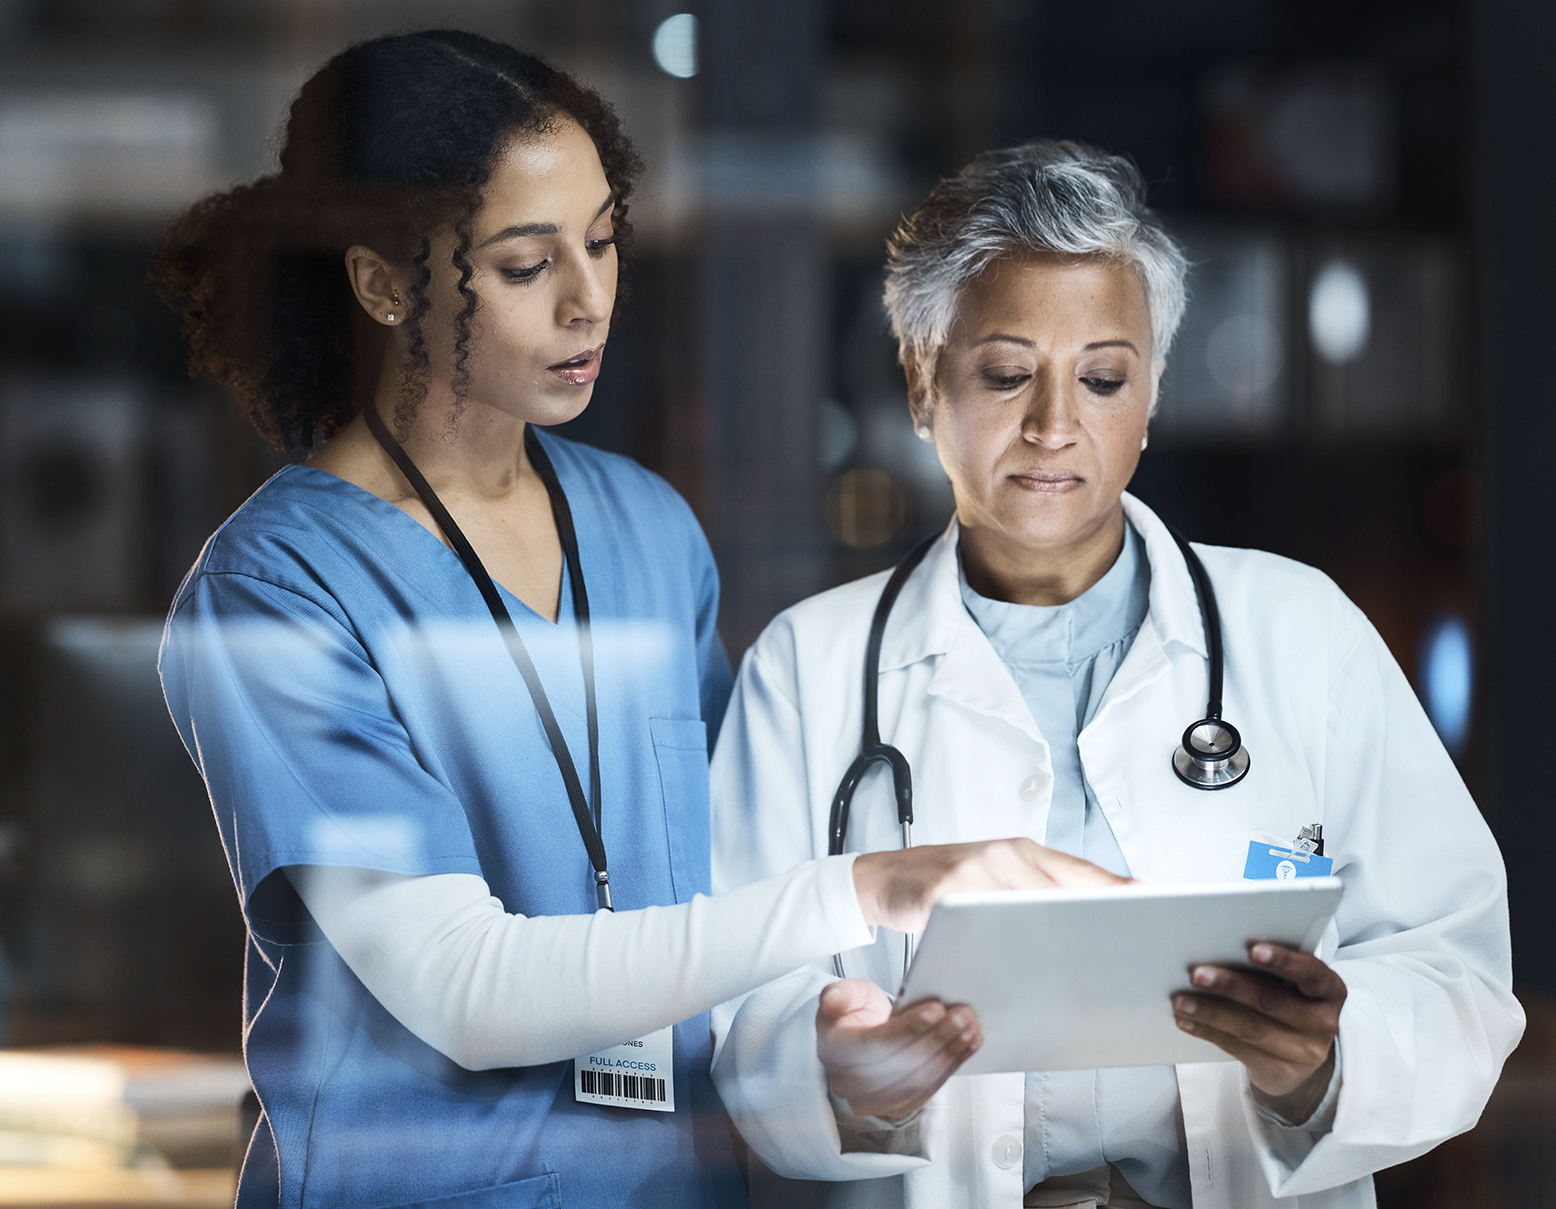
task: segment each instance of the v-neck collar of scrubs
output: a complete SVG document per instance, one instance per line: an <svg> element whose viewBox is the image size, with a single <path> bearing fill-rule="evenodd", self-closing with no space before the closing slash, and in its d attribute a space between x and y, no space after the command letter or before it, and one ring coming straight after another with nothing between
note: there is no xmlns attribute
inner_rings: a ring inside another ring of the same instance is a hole
<svg viewBox="0 0 1556 1209"><path fill-rule="evenodd" d="M456 553L433 533L398 506L353 482L326 470L304 464L297 464L283 469L278 475L302 474L315 485L346 500L353 500L379 517L393 517L392 523L403 533L409 525L419 537L407 537L411 541L423 540L433 543L440 552L440 556L450 560L450 569L458 572L461 581L468 581L468 574ZM512 613L521 613L525 618L558 630L570 627L573 621L573 596L565 561L561 569L557 617L553 619L542 615L500 581L492 580Z"/></svg>

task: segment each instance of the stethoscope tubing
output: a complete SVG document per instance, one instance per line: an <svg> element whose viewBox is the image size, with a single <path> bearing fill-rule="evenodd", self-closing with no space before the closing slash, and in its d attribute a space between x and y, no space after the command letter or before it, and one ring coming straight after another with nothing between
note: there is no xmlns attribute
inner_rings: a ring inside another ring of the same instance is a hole
<svg viewBox="0 0 1556 1209"><path fill-rule="evenodd" d="M844 849L852 800L859 783L876 763L885 763L890 767L900 825L909 826L913 820L913 804L910 766L905 756L897 747L880 741L878 716L880 659L885 630L892 609L905 583L941 535L935 532L921 541L900 561L885 585L872 617L864 664L863 693L863 737L860 751L846 772L834 795L829 816L828 855L841 855Z"/></svg>
<svg viewBox="0 0 1556 1209"><path fill-rule="evenodd" d="M1187 539L1175 528L1169 525L1167 529L1181 551L1196 592L1206 638L1208 662L1208 686L1206 718L1220 721L1221 717L1224 667L1221 625L1217 600L1206 569Z"/></svg>

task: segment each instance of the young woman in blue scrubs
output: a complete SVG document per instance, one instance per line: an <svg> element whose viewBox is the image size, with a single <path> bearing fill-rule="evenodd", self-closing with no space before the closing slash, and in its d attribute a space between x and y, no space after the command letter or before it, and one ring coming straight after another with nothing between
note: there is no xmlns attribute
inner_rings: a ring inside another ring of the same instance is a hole
<svg viewBox="0 0 1556 1209"><path fill-rule="evenodd" d="M239 1206L723 1206L744 1202L726 1121L710 1082L707 1008L826 954L870 943L874 925L916 929L944 891L1105 879L1085 864L1019 840L815 861L730 895L709 899L707 752L730 694L731 672L715 630L718 582L705 540L684 501L636 463L535 431L575 417L587 403L609 332L636 158L607 104L535 57L470 34L440 31L381 38L345 50L306 83L290 111L279 173L201 202L171 227L155 271L164 296L184 314L195 369L229 385L273 444L312 455L272 477L211 539L172 604L161 669L172 716L206 781L249 930L243 1039L263 1114L240 1175ZM914 1018L909 1038L932 1079L980 1043L966 1010L936 1006Z"/></svg>

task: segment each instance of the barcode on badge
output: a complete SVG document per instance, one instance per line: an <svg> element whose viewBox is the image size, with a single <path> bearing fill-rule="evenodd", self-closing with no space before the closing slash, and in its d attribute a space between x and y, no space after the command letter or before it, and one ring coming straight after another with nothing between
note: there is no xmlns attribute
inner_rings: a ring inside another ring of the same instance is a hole
<svg viewBox="0 0 1556 1209"><path fill-rule="evenodd" d="M574 1059L574 1095L577 1102L614 1107L661 1112L675 1112L675 1087L669 1076L674 1068L673 1026Z"/></svg>
<svg viewBox="0 0 1556 1209"><path fill-rule="evenodd" d="M595 1071L589 1067L580 1066L577 1072L577 1085L574 1091L574 1099L593 1105L609 1105L613 1108L646 1108L657 1113L675 1113L675 1103L671 1098L672 1090L666 1081L653 1075L627 1075L617 1071Z"/></svg>
<svg viewBox="0 0 1556 1209"><path fill-rule="evenodd" d="M642 1103L646 1106L667 1104L666 1079L585 1069L579 1072L580 1089L583 1094L608 1099L616 1099Z"/></svg>

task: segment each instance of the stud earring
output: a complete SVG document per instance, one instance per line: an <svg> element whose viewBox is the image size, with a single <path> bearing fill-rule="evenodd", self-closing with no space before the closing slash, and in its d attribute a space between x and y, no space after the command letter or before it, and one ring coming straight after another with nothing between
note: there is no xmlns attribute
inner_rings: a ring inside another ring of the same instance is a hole
<svg viewBox="0 0 1556 1209"><path fill-rule="evenodd" d="M388 313L386 316L386 322L391 323L395 323L395 317L394 313Z"/></svg>
<svg viewBox="0 0 1556 1209"><path fill-rule="evenodd" d="M1140 447L1141 451L1146 450L1149 440L1149 436L1148 433L1143 436Z"/></svg>
<svg viewBox="0 0 1556 1209"><path fill-rule="evenodd" d="M931 440L931 429L926 425L922 425L917 428L917 436L922 440L927 442Z"/></svg>

